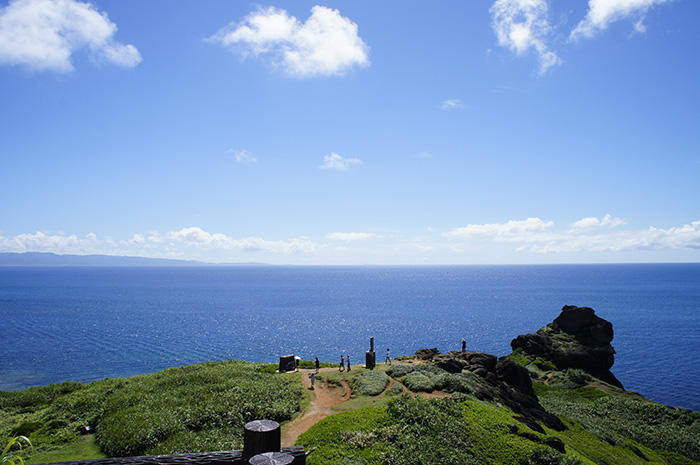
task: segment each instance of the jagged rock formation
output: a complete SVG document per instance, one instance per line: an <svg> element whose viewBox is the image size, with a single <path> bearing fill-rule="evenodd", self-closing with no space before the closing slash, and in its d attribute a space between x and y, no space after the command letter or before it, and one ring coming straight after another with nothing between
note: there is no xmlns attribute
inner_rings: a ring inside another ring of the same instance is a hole
<svg viewBox="0 0 700 465"><path fill-rule="evenodd" d="M561 431L567 429L561 420L556 416L548 412L540 405L533 388L530 373L526 368L514 362L507 357L499 358L491 354L468 351L456 351L444 354L440 353L437 349L422 349L417 351L415 357L432 363L438 367L450 373L459 373L464 370L469 371L479 376L484 381L482 387L474 393L475 397L488 401L498 401L520 415L516 419L534 430L543 433L543 429L536 421L541 421L548 427Z"/></svg>
<svg viewBox="0 0 700 465"><path fill-rule="evenodd" d="M532 334L521 335L511 341L511 346L514 351L518 349L528 355L545 359L554 363L558 369L576 368L582 369L595 377L612 385L622 388L622 383L609 371L613 364L615 351L610 343L613 338L613 329L611 323L597 316L592 308L571 306L564 306L561 313L552 323Z"/></svg>

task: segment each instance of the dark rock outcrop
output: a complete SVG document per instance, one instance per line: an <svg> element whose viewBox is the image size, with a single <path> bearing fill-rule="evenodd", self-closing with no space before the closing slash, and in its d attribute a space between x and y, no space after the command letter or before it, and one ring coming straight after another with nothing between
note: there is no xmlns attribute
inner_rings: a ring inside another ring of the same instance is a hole
<svg viewBox="0 0 700 465"><path fill-rule="evenodd" d="M544 441L545 444L560 452L561 453L565 453L565 444L561 439L554 437L547 437Z"/></svg>
<svg viewBox="0 0 700 465"><path fill-rule="evenodd" d="M459 373L465 370L470 371L483 379L482 387L473 394L480 400L495 401L502 403L520 416L517 420L539 432L544 431L537 422L541 421L548 427L561 431L567 428L559 418L545 410L540 404L532 385L530 373L526 368L505 357L498 358L494 355L469 351L456 351L441 355L436 349L422 349L416 352L416 357L431 362L436 366L450 373Z"/></svg>
<svg viewBox="0 0 700 465"><path fill-rule="evenodd" d="M422 360L431 360L432 358L440 353L437 348L433 348L429 349L418 349L414 355L415 358Z"/></svg>
<svg viewBox="0 0 700 465"><path fill-rule="evenodd" d="M595 377L612 385L622 388L620 381L611 373L610 369L614 363L614 350L610 343L613 338L613 329L611 323L595 315L594 309L586 307L564 306L561 313L552 323L532 334L521 335L510 342L513 350L520 349L526 354L552 361L558 369L576 368L582 369Z"/></svg>

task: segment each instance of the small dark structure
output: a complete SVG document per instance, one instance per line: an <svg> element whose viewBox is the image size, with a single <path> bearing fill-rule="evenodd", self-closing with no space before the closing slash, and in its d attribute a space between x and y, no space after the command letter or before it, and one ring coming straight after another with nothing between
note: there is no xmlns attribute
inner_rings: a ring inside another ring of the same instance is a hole
<svg viewBox="0 0 700 465"><path fill-rule="evenodd" d="M249 462L250 465L289 465L294 463L294 457L288 453L280 452L269 452L267 453L259 454L252 457Z"/></svg>
<svg viewBox="0 0 700 465"><path fill-rule="evenodd" d="M279 423L271 420L255 420L245 424L244 429L244 448L243 452L244 456L249 458L255 455L267 452L279 452L281 448L281 432Z"/></svg>
<svg viewBox="0 0 700 465"><path fill-rule="evenodd" d="M376 353L374 350L374 337L370 337L370 350L366 352L366 361L365 368L372 370L375 368L376 364Z"/></svg>
<svg viewBox="0 0 700 465"><path fill-rule="evenodd" d="M290 371L294 371L296 368L296 363L294 355L286 355L280 357L279 366L279 373Z"/></svg>

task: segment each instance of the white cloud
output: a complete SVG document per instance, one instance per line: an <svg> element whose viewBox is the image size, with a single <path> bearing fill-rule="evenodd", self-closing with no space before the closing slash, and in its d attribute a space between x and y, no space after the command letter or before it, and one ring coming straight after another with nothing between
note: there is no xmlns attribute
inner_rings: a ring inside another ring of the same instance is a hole
<svg viewBox="0 0 700 465"><path fill-rule="evenodd" d="M537 231L544 231L555 224L551 221L545 221L539 218L528 218L525 220L511 220L505 223L485 224L469 224L465 227L457 228L443 234L448 237L460 237L481 236L485 235L499 238Z"/></svg>
<svg viewBox="0 0 700 465"><path fill-rule="evenodd" d="M257 162L257 158L246 150L236 150L230 149L226 152L232 154L236 162L242 164L249 165L253 164Z"/></svg>
<svg viewBox="0 0 700 465"><path fill-rule="evenodd" d="M355 165L358 165L362 163L360 159L356 158L345 158L336 153L332 153L329 155L325 155L323 158L323 163L319 167L323 169L332 169L340 171L346 171Z"/></svg>
<svg viewBox="0 0 700 465"><path fill-rule="evenodd" d="M301 78L320 76L340 75L356 66L369 66L368 47L358 35L358 26L349 19L340 15L338 10L316 5L311 10L311 16L303 23L282 9L270 7L251 13L240 23L231 23L217 32L209 39L226 47L239 47L244 55L264 56L271 59L273 65L281 67L288 75Z"/></svg>
<svg viewBox="0 0 700 465"><path fill-rule="evenodd" d="M211 233L199 227L187 227L179 230L164 233L154 232L147 236L137 233L125 240L115 241L107 237L101 238L91 233L83 237L61 234L48 234L41 232L30 234L21 234L11 237L0 236L0 251L21 252L51 252L63 254L88 254L133 255L163 257L194 255L191 251L216 252L226 251L263 252L279 254L313 253L317 248L316 244L307 237L302 236L284 240L268 240L258 237L235 238L221 233Z"/></svg>
<svg viewBox="0 0 700 465"><path fill-rule="evenodd" d="M626 224L626 220L617 217L613 218L610 214L606 214L601 220L596 217L589 217L583 218L575 222L571 226L572 230L587 230L600 227L607 227L614 228L618 226Z"/></svg>
<svg viewBox="0 0 700 465"><path fill-rule="evenodd" d="M664 229L655 227L639 230L612 230L618 226L626 224L625 220L607 215L601 219L593 217L584 218L574 223L568 231L562 232L551 231L555 223L549 221L545 222L537 218L530 218L524 221L509 221L505 223L489 224L473 224L444 233L444 236L465 240L477 238L487 238L497 242L521 243L515 251L541 253L616 252L639 250L700 249L700 221L694 221L686 225Z"/></svg>
<svg viewBox="0 0 700 465"><path fill-rule="evenodd" d="M344 232L334 232L326 235L326 238L332 240L348 241L363 240L375 237L376 235L372 233L354 232L342 233Z"/></svg>
<svg viewBox="0 0 700 465"><path fill-rule="evenodd" d="M541 74L545 73L551 67L561 63L561 59L550 49L545 40L551 31L551 27L547 18L548 10L547 0L496 0L491 7L490 11L493 18L492 26L497 36L499 45L506 47L520 55L521 55L533 48L538 55Z"/></svg>
<svg viewBox="0 0 700 465"><path fill-rule="evenodd" d="M639 33L645 32L646 28L643 23L644 18L651 7L660 4L665 3L669 0L589 0L588 5L589 8L585 18L574 28L570 35L571 39L589 38L606 29L613 22L625 19L630 19L634 21L634 29Z"/></svg>
<svg viewBox="0 0 700 465"><path fill-rule="evenodd" d="M210 249L237 249L254 252L260 251L286 254L302 252L313 252L316 248L315 244L308 238L303 236L286 240L272 241L257 237L234 238L222 233L211 233L199 227L188 227L173 231L163 234L153 233L148 237L148 241L154 243L168 243L172 245L181 245L196 247L204 247Z"/></svg>
<svg viewBox="0 0 700 465"><path fill-rule="evenodd" d="M48 234L40 231L35 233L24 233L8 238L0 236L0 250L4 251L19 252L33 251L40 252L73 253L92 253L98 249L99 243L96 235L92 233L87 234L86 236L80 237L74 234L69 235L61 234Z"/></svg>
<svg viewBox="0 0 700 465"><path fill-rule="evenodd" d="M124 45L114 40L117 27L104 13L99 11L91 4L74 0L13 0L5 7L0 9L0 64L25 65L32 69L67 72L73 69L71 57L77 50L86 49L93 55L120 66L133 67L142 61L141 55L133 45Z"/></svg>
<svg viewBox="0 0 700 465"><path fill-rule="evenodd" d="M448 99L441 102L440 107L443 110L453 110L465 108L461 100L457 99Z"/></svg>
<svg viewBox="0 0 700 465"><path fill-rule="evenodd" d="M700 249L700 221L695 221L690 224L666 229L651 227L643 230L619 231L600 234L564 234L548 238L544 238L540 242L523 248L532 252L541 253L590 252L619 252L631 250L647 250L694 249Z"/></svg>

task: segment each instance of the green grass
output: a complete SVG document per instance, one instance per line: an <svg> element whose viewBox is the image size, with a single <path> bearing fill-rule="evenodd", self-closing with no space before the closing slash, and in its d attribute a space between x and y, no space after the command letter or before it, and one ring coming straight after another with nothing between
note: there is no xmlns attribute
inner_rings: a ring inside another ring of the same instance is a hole
<svg viewBox="0 0 700 465"><path fill-rule="evenodd" d="M300 408L302 392L298 374L275 375L269 373L265 365L234 361L180 367L126 379L108 379L89 384L62 383L15 392L0 392L0 441L15 435L14 431L23 430L35 446L24 456L33 462L41 461L33 457L43 454L62 454L63 459L80 459L93 453L79 434L81 426L90 425L96 430L95 443L103 453L109 456L124 456L238 449L242 448L242 428L244 423L253 419L264 418L282 421L290 419Z"/></svg>
<svg viewBox="0 0 700 465"><path fill-rule="evenodd" d="M530 458L538 455L551 456L559 459L560 455L547 446L510 432L510 425L515 423L512 412L504 408L473 401L458 403L448 399L427 399L402 395L390 401L387 406L349 411L326 418L301 436L297 443L303 445L308 449L317 448L308 458L308 465L354 463L397 465L430 464L457 465L493 464L514 465L527 464ZM544 436L532 431L532 437L539 438Z"/></svg>
<svg viewBox="0 0 700 465"><path fill-rule="evenodd" d="M367 371L365 372L360 372L352 376L350 383L352 389L353 395L377 396L383 392L391 379L383 371Z"/></svg>
<svg viewBox="0 0 700 465"><path fill-rule="evenodd" d="M389 422L384 407L359 409L336 414L323 420L299 437L296 444L303 444L307 451L312 451L307 458L307 465L330 465L339 464L344 462L349 463L351 459L358 463L364 463L371 464L376 463L382 450L382 441L373 433Z"/></svg>
<svg viewBox="0 0 700 465"><path fill-rule="evenodd" d="M33 453L25 463L28 465L34 464L67 461L79 459L83 460L105 458L106 456L100 449L96 443L93 435L88 435L77 441L66 444L53 449L45 449L39 452Z"/></svg>
<svg viewBox="0 0 700 465"><path fill-rule="evenodd" d="M632 442L654 450L671 452L683 455L695 461L700 461L700 413L666 406L637 398L634 393L608 394L591 387L572 389L563 389L548 387L538 383L536 387L540 402L548 411L577 421L589 431L605 441L617 445L624 445Z"/></svg>

